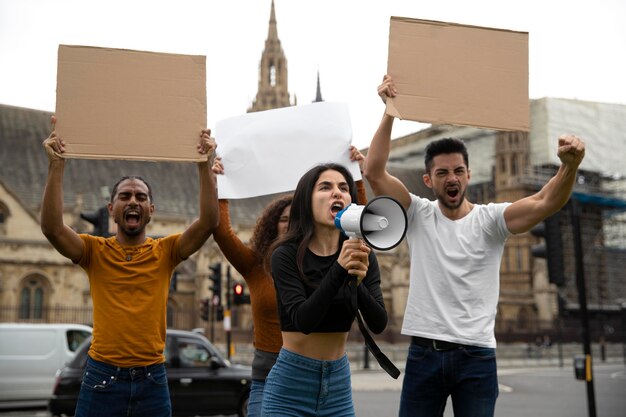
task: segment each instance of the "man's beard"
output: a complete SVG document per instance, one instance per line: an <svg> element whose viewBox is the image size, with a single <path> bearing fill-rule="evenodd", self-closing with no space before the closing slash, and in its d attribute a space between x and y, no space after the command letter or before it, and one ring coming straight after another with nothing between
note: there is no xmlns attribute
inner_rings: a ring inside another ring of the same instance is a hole
<svg viewBox="0 0 626 417"><path fill-rule="evenodd" d="M122 220L116 221L117 226L120 231L126 235L132 237L137 236L143 233L145 230L146 225L150 223L151 219L152 218L148 218L145 224L141 224L141 221L138 228L128 228L122 225L125 223Z"/></svg>
<svg viewBox="0 0 626 417"><path fill-rule="evenodd" d="M461 206L465 199L466 190L463 190L457 203L455 204L451 204L445 199L448 198L447 193L440 194L434 191L435 196L439 203L448 209L453 210L457 209Z"/></svg>
<svg viewBox="0 0 626 417"><path fill-rule="evenodd" d="M122 227L121 226L121 230L125 235L130 236L137 236L141 234L144 231L145 227L145 226L140 227L135 229L130 229Z"/></svg>

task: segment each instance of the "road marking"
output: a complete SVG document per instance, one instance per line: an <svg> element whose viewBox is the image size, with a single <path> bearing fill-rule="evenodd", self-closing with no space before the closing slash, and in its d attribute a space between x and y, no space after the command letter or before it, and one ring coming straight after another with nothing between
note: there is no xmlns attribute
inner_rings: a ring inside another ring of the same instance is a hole
<svg viewBox="0 0 626 417"><path fill-rule="evenodd" d="M502 392L509 393L513 392L513 388L509 386L502 384L498 384L499 386L499 392Z"/></svg>

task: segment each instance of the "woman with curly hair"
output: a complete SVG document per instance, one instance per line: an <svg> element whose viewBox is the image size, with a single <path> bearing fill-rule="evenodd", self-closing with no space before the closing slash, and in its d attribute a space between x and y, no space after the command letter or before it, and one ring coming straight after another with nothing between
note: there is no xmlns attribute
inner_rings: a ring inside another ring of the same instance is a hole
<svg viewBox="0 0 626 417"><path fill-rule="evenodd" d="M229 202L225 199L219 199L220 222L213 235L216 242L226 258L245 280L250 293L253 323L253 344L255 349L252 364L252 381L248 407L248 417L260 417L265 380L275 362L282 345L282 341L274 283L265 266L269 258L269 249L276 240L286 232L289 220L292 196L286 195L277 198L267 205L257 220L249 245L244 244L233 231L229 213ZM350 146L350 157L361 164L365 158L355 147ZM212 170L217 174L224 174L224 168L221 158L217 157ZM365 188L362 181L359 181L359 200L365 201Z"/></svg>
<svg viewBox="0 0 626 417"><path fill-rule="evenodd" d="M277 313L276 297L272 277L264 270L264 257L273 242L286 231L289 219L289 212L292 199L292 195L285 195L274 200L267 205L257 220L249 245L244 244L232 229L229 211L229 200L219 199L220 222L213 236L220 249L230 264L243 276L249 289L253 322L253 336L254 354L252 364L252 380L248 408L248 417L259 417L266 377L275 362L282 344L282 340ZM223 173L223 167L217 158L213 168L216 173Z"/></svg>

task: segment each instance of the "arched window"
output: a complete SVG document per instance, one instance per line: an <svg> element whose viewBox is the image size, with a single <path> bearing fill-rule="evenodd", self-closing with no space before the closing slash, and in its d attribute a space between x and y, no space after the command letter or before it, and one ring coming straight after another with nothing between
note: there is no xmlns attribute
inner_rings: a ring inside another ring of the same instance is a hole
<svg viewBox="0 0 626 417"><path fill-rule="evenodd" d="M515 155L513 155L511 159L511 175L516 176L514 175L518 175L518 165L517 156Z"/></svg>
<svg viewBox="0 0 626 417"><path fill-rule="evenodd" d="M40 320L44 318L46 293L45 277L37 275L32 275L25 278L22 282L22 287L20 291L19 308L19 319L24 320Z"/></svg>
<svg viewBox="0 0 626 417"><path fill-rule="evenodd" d="M7 230L6 231L7 225L7 221L10 214L8 209L6 205L1 201L0 202L0 235L2 235L6 234Z"/></svg>
<svg viewBox="0 0 626 417"><path fill-rule="evenodd" d="M273 65L271 65L269 74L270 78L269 80L270 82L270 86L274 87L275 85L276 87L276 67Z"/></svg>

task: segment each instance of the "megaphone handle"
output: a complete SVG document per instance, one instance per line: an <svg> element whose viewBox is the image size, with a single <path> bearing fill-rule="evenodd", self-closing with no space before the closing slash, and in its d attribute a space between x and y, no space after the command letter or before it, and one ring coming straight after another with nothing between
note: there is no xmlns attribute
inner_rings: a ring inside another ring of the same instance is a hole
<svg viewBox="0 0 626 417"><path fill-rule="evenodd" d="M348 279L350 287L351 285L352 287L352 283L354 280L354 285L355 289L356 287L359 283L359 277L355 275L349 275ZM353 241L361 241L361 239L355 236L351 236L348 240Z"/></svg>

